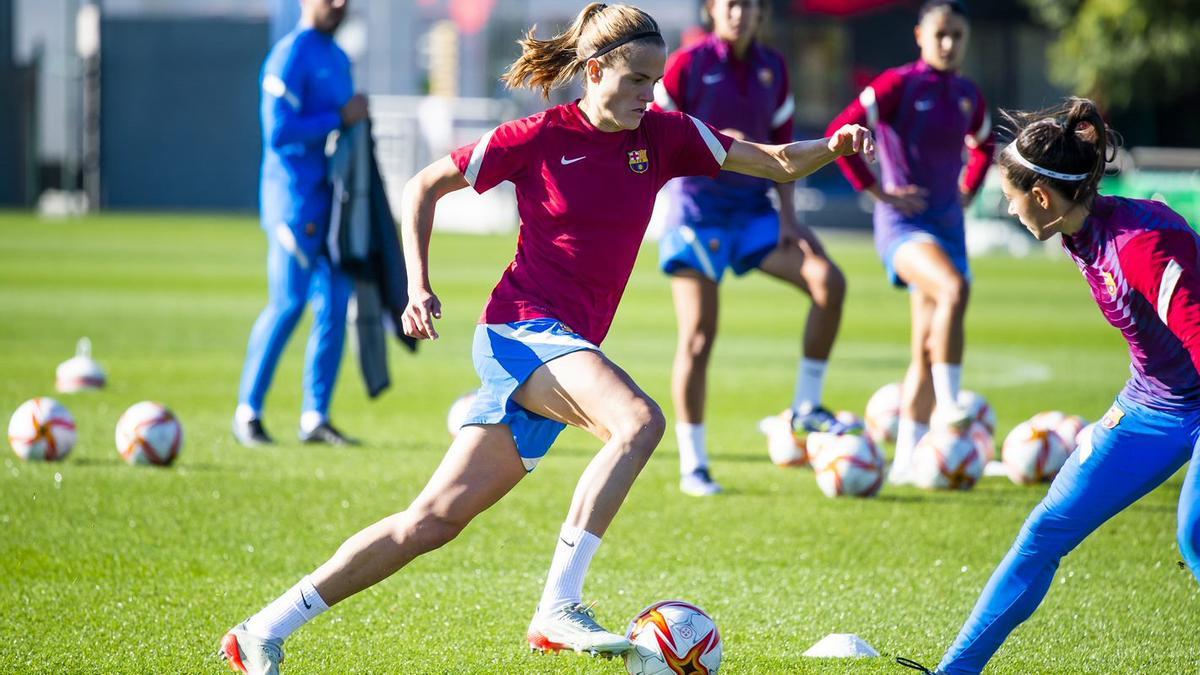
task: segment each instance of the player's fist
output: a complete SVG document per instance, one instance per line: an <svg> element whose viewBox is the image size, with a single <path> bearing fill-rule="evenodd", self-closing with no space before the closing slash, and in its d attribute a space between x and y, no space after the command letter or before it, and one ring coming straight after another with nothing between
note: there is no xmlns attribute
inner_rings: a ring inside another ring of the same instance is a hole
<svg viewBox="0 0 1200 675"><path fill-rule="evenodd" d="M861 153L869 159L874 159L874 140L870 130L859 125L848 124L841 127L828 139L828 149L838 156L844 156Z"/></svg>
<svg viewBox="0 0 1200 675"><path fill-rule="evenodd" d="M367 98L362 94L355 94L349 100L341 109L340 113L343 127L349 127L367 118L369 113Z"/></svg>

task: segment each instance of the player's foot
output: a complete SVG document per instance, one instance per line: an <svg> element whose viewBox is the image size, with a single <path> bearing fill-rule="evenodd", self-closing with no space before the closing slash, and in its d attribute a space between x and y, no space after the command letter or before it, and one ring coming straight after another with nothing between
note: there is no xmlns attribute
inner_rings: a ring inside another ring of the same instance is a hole
<svg viewBox="0 0 1200 675"><path fill-rule="evenodd" d="M910 485L914 482L911 476L911 466L908 464L900 465L902 464L893 463L890 468L887 477L887 483L894 486Z"/></svg>
<svg viewBox="0 0 1200 675"><path fill-rule="evenodd" d="M822 406L806 406L796 411L792 419L793 430L797 433L826 432L836 434L843 434L850 430L849 426L836 418L832 412Z"/></svg>
<svg viewBox="0 0 1200 675"><path fill-rule="evenodd" d="M536 614L529 627L526 637L532 650L547 652L567 650L599 656L609 657L622 654L631 648L631 644L624 636L607 631L596 622L594 611L589 605L575 603L547 615Z"/></svg>
<svg viewBox="0 0 1200 675"><path fill-rule="evenodd" d="M233 671L253 675L279 675L279 665L284 661L282 639L264 639L253 635L245 630L245 624L240 624L228 632L221 640L218 655L225 660Z"/></svg>
<svg viewBox="0 0 1200 675"><path fill-rule="evenodd" d="M713 480L707 468L703 467L682 476L680 480L680 490L685 494L698 497L711 496L721 493L723 489L721 485Z"/></svg>
<svg viewBox="0 0 1200 675"><path fill-rule="evenodd" d="M325 444L335 446L349 446L358 445L359 441L345 435L328 422L323 422L310 431L300 430L298 434L299 440L305 443L314 444Z"/></svg>
<svg viewBox="0 0 1200 675"><path fill-rule="evenodd" d="M925 667L919 663L910 659L903 657L896 657L896 661L898 664L923 673L926 675L939 675L937 671L931 670Z"/></svg>
<svg viewBox="0 0 1200 675"><path fill-rule="evenodd" d="M240 421L235 418L232 425L232 430L235 437L240 444L246 447L255 447L265 445L270 445L274 443L273 439L268 435L264 428L260 419L256 418L252 418L244 421Z"/></svg>

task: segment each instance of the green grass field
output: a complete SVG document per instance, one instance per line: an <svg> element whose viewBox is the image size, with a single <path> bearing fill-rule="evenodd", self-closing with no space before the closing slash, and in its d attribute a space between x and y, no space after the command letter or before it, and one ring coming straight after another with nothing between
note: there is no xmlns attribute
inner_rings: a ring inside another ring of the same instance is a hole
<svg viewBox="0 0 1200 675"><path fill-rule="evenodd" d="M117 216L47 223L23 214L0 214L0 408L6 416L28 397L52 394L54 369L86 334L110 377L106 391L59 396L78 419L80 442L64 464L26 464L7 451L0 472L0 672L217 673L223 667L211 656L222 633L309 572L356 529L408 505L449 444L443 421L450 402L476 384L469 353L473 322L514 246L515 237L435 236L433 281L446 307L439 340L412 356L393 350L394 389L377 402L367 401L353 362L347 360L334 408L335 420L367 444L349 450L304 447L295 442L305 323L283 359L267 409L266 425L283 443L253 452L234 445L228 431L248 330L265 301L265 240L251 218ZM827 500L807 470L781 470L770 464L754 423L790 401L805 299L766 278L727 282L709 406L715 475L729 488L726 496L702 501L678 494L675 443L670 433L639 480L595 561L585 591L604 623L617 628L654 599L681 598L700 604L716 618L725 640L724 673L890 673L905 672L889 660L809 660L800 654L828 632L856 632L882 652L936 664L1044 487L1020 488L1003 479L985 479L973 492L948 494L889 487L872 500ZM454 542L318 619L288 641L288 673L619 673L621 664L567 655L530 655L522 642L576 478L599 443L569 429L537 471ZM1064 560L1044 607L1001 648L988 673L1182 673L1196 670L1200 589L1176 564L1175 521L1179 476L1110 522ZM1128 376L1121 336L1104 323L1073 266L1063 258L976 260L964 386L984 392L999 412L1001 434L1036 411L1057 408L1097 419ZM889 288L866 238L831 238L830 247L851 280L847 314L830 372L827 403L861 412L873 389L902 375L907 353L907 297ZM668 382L675 335L669 290L646 249L604 349L670 412ZM170 470L126 467L113 448L114 423L126 407L144 398L164 401L184 422L187 439L179 462Z"/></svg>

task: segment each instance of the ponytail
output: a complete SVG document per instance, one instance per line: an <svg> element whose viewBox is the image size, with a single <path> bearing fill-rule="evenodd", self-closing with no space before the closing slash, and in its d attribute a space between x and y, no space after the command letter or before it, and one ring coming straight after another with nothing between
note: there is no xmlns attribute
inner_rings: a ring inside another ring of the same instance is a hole
<svg viewBox="0 0 1200 675"><path fill-rule="evenodd" d="M1048 184L1076 203L1086 202L1094 196L1104 175L1106 163L1113 160L1121 137L1106 125L1094 102L1085 98L1068 98L1061 106L1037 112L1003 111L1004 116L1015 137L1012 143L1001 153L998 162L1014 186L1028 192L1035 184Z"/></svg>
<svg viewBox="0 0 1200 675"><path fill-rule="evenodd" d="M522 54L505 72L501 79L511 88L540 89L544 98L548 99L552 90L566 85L579 73L590 58L598 58L609 53L621 54L626 43L652 38L665 48L665 42L660 35L657 22L642 10L626 5L608 5L594 1L585 7L566 31L545 41L535 38L536 25L530 28L524 39L518 41L522 48Z"/></svg>

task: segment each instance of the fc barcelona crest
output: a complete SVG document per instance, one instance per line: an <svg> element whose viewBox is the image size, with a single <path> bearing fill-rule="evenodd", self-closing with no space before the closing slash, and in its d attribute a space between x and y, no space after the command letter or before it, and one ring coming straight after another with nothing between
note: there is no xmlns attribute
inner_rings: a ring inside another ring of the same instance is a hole
<svg viewBox="0 0 1200 675"><path fill-rule="evenodd" d="M1113 275L1108 272L1101 272L1106 288L1111 298L1116 299L1118 289Z"/></svg>
<svg viewBox="0 0 1200 675"><path fill-rule="evenodd" d="M629 165L632 171L639 174L646 172L649 165L647 150L645 149L629 151Z"/></svg>

